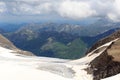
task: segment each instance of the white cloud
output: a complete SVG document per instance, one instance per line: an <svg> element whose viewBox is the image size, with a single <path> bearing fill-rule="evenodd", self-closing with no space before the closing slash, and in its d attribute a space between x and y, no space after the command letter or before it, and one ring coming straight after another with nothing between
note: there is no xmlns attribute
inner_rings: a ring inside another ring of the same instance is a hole
<svg viewBox="0 0 120 80"><path fill-rule="evenodd" d="M31 16L38 15L49 15L53 14L58 15L62 17L74 19L79 19L77 20L91 17L107 17L112 20L116 21L120 21L120 0L9 0L11 1L7 0L2 0L0 3L0 13L5 13L5 12L15 15L33 15Z"/></svg>
<svg viewBox="0 0 120 80"><path fill-rule="evenodd" d="M115 0L115 2L113 4L112 11L111 9L110 14L109 12L107 16L112 20L115 21L119 21L120 23L120 0Z"/></svg>
<svg viewBox="0 0 120 80"><path fill-rule="evenodd" d="M70 18L75 19L88 18L86 17L92 16L96 14L95 10L92 10L91 5L90 7L89 3L80 1L65 1L61 3L59 7L58 12L59 12L61 16Z"/></svg>
<svg viewBox="0 0 120 80"><path fill-rule="evenodd" d="M0 13L4 13L6 10L6 4L4 2L0 2Z"/></svg>
<svg viewBox="0 0 120 80"><path fill-rule="evenodd" d="M37 6L35 6L35 10L38 12L35 12L39 14L39 12L42 13L48 13L52 11L52 7L51 9L52 5L51 3L45 3Z"/></svg>
<svg viewBox="0 0 120 80"><path fill-rule="evenodd" d="M21 15L36 15L49 14L53 14L53 13L57 15L61 15L59 16L75 19L81 19L86 18L92 16L96 14L95 10L93 10L89 4L90 3L82 2L84 1L73 0L75 1L69 0L57 0L59 1L51 0L53 1L48 0L44 1L46 0L42 1L44 0L39 1L39 0L28 2L27 0L25 1L20 1L16 2L15 0L12 4L14 6L10 7L12 8L12 11L10 11L14 14ZM9 4L11 4L10 2Z"/></svg>
<svg viewBox="0 0 120 80"><path fill-rule="evenodd" d="M41 3L37 2L39 3L29 2L30 3L22 2L23 1L19 2L8 3L9 6L10 4L11 9L10 11L9 9L9 12L15 15L34 15L32 16L36 15L40 15L45 14L50 12L51 11L50 7L51 9L51 3ZM13 5L11 7L10 3L11 4Z"/></svg>

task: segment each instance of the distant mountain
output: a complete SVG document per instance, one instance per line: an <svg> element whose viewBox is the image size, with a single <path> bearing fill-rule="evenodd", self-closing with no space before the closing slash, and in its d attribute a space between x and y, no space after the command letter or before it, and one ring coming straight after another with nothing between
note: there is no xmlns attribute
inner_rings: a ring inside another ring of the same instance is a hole
<svg viewBox="0 0 120 80"><path fill-rule="evenodd" d="M113 26L110 27L106 26L102 27L98 29L99 31L94 30L98 28L97 26L95 29L93 27L93 31L91 30L92 28L82 27L79 25L61 24L49 23L45 23L47 24L29 24L25 26L24 26L17 30L17 31L5 34L6 37L15 44L18 48L29 51L33 52L35 55L40 56L54 57L61 58L74 59L82 57L88 48L89 48L96 42L100 39L109 35L119 29L120 28L112 28ZM93 33L94 32L95 32L93 37ZM103 30L104 29L106 30Z"/></svg>
<svg viewBox="0 0 120 80"><path fill-rule="evenodd" d="M21 30L19 31L21 31L26 29L31 30L35 32L44 31L52 31L61 32L65 32L71 34L75 34L81 36L95 36L107 31L114 28L120 28L120 23L118 22L113 22L105 18L100 18L102 19L99 19L88 25L72 24L62 23L64 24L60 23L62 24L58 23L48 23L50 22L46 23L20 23L22 24L14 23L15 24L11 23L0 23L0 28L7 32L13 32Z"/></svg>
<svg viewBox="0 0 120 80"><path fill-rule="evenodd" d="M17 24L13 23L15 24L11 23L0 23L0 30L3 30L5 32L13 32L17 30L24 25L26 24L19 24L15 23Z"/></svg>
<svg viewBox="0 0 120 80"><path fill-rule="evenodd" d="M0 34L6 33L6 31L4 31L4 30L0 28Z"/></svg>
<svg viewBox="0 0 120 80"><path fill-rule="evenodd" d="M100 19L92 24L85 26L89 29L85 32L87 32L85 36L96 36L105 32L111 29L118 28L120 28L120 23L116 22L115 23L106 19Z"/></svg>
<svg viewBox="0 0 120 80"><path fill-rule="evenodd" d="M20 29L18 31L20 30L21 31L27 30L25 29L32 30L34 32L47 31L52 31L61 32L65 32L71 34L78 34L83 33L81 32L83 27L79 25L65 24L49 23L39 24L37 24L31 23L33 24L29 24L24 26ZM80 32L81 33L79 33L79 32Z"/></svg>
<svg viewBox="0 0 120 80"><path fill-rule="evenodd" d="M22 28L18 30L19 32L19 30L22 31L27 30L25 29L31 30L35 32L46 31L52 31L61 32L65 32L71 34L82 36L96 36L105 32L111 29L116 28L120 28L120 23L115 23L105 19L101 19L97 21L92 24L85 26L87 25L83 26L79 25L75 24L77 25L73 24L74 25L70 24L63 24L51 23L47 23L41 24L35 23L29 24L22 26Z"/></svg>
<svg viewBox="0 0 120 80"><path fill-rule="evenodd" d="M117 31L118 30L120 30L120 28L115 28L108 30L95 36L82 36L81 38L88 46L88 48L92 46L94 44L99 40L110 35L111 34Z"/></svg>
<svg viewBox="0 0 120 80"><path fill-rule="evenodd" d="M74 35L63 32L49 31L45 31L35 32L32 30L26 29L22 30L24 29L20 30L14 33L5 34L6 37L10 40L18 47L21 49L33 52L35 55L40 56L55 57L59 58L74 59L82 57L86 50L86 46L87 46L80 38L79 36Z"/></svg>

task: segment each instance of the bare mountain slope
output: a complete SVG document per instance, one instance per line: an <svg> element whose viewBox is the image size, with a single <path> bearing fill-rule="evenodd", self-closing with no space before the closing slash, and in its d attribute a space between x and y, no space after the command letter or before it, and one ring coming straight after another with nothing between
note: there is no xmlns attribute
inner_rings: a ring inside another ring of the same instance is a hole
<svg viewBox="0 0 120 80"><path fill-rule="evenodd" d="M99 41L94 45L93 46L88 52L89 53L85 53L89 55L89 56L94 55L100 53L101 53L100 55L90 62L90 68L89 66L88 71L89 73L94 75L94 79L93 77L94 80L99 80L103 78L109 77L120 73L120 31L118 31L109 36ZM109 44L110 45L105 45L105 44Z"/></svg>
<svg viewBox="0 0 120 80"><path fill-rule="evenodd" d="M0 45L3 47L11 49L16 49L16 47L7 39L0 34Z"/></svg>
<svg viewBox="0 0 120 80"><path fill-rule="evenodd" d="M4 37L0 34L0 46L5 48L13 50L19 53L19 54L30 55L34 55L30 52L21 50L14 46L14 44L8 40L8 39Z"/></svg>

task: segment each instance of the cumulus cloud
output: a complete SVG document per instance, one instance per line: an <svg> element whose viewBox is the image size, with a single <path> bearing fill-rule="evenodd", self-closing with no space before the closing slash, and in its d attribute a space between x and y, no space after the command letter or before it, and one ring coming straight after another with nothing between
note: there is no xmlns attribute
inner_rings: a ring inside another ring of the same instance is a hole
<svg viewBox="0 0 120 80"><path fill-rule="evenodd" d="M70 18L75 19L79 19L84 18L95 15L96 13L96 11L92 9L88 2L76 1L65 1L61 3L58 9L58 13L59 12L61 16Z"/></svg>
<svg viewBox="0 0 120 80"><path fill-rule="evenodd" d="M120 21L120 0L115 0L115 2L113 4L112 10L109 12L107 16L112 20L115 21Z"/></svg>
<svg viewBox="0 0 120 80"><path fill-rule="evenodd" d="M9 13L13 14L14 15L39 15L49 13L51 10L51 3L47 3L46 1L46 3L42 3L38 2L37 3L33 2L26 2L22 1L18 2L19 1L16 1L12 2L6 2L7 5L9 9Z"/></svg>
<svg viewBox="0 0 120 80"><path fill-rule="evenodd" d="M120 0L11 0L13 1L5 0L1 1L3 0L1 0L0 5L0 13L4 13L5 15L5 11L6 12L13 15L29 15L34 16L39 15L43 16L41 15L49 15L54 14L62 17L74 19L78 19L76 20L92 17L106 17L114 21L120 21L120 8L119 3L120 5Z"/></svg>

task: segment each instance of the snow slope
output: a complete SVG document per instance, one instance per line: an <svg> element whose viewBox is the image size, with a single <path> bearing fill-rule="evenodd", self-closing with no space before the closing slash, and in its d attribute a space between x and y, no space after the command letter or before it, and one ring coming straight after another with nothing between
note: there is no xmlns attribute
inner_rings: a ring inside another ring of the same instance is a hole
<svg viewBox="0 0 120 80"><path fill-rule="evenodd" d="M84 70L90 66L89 63L101 54L106 48L104 49L100 52L96 54L90 55L95 52L93 51L87 55L87 56L77 60L68 60L53 58L41 57L31 56L27 56L19 54L14 54L18 52L16 52L12 50L7 49L2 47L0 47L0 80L93 80L93 76L92 74L88 74L86 70ZM120 74L118 74L118 75L104 79L101 80L111 80L115 79L116 80L120 80ZM109 46L113 41L111 41L97 48L96 50L100 48L105 46Z"/></svg>
<svg viewBox="0 0 120 80"><path fill-rule="evenodd" d="M0 79L3 80L77 80L73 77L75 76L75 72L74 69L76 69L77 70L73 65L67 63L71 60L65 60L61 59L51 58L43 57L27 56L19 54L15 54L15 51L14 51L0 47ZM75 68L73 69L72 69L73 67ZM83 80L85 80L84 78Z"/></svg>
<svg viewBox="0 0 120 80"><path fill-rule="evenodd" d="M120 74L114 76L107 78L101 80L120 80Z"/></svg>

